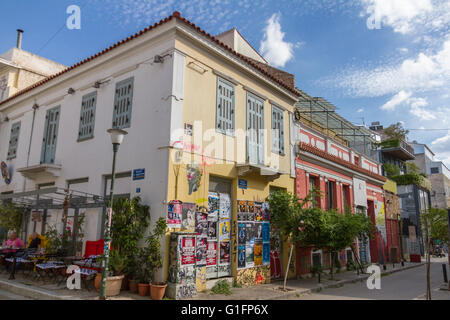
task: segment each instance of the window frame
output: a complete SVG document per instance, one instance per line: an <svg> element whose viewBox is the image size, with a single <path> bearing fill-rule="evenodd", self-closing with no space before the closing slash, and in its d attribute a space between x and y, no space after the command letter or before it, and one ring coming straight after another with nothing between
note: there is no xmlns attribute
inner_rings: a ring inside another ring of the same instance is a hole
<svg viewBox="0 0 450 320"><path fill-rule="evenodd" d="M235 125L236 103L235 99L236 95L236 85L231 82L227 80L222 77L218 76L216 84L216 106L215 110L216 114L216 122L215 126L216 132L233 137L234 137L235 133ZM222 84L228 86L232 89L231 113L231 119L227 119L219 115L219 110L220 100L221 96L219 96L219 86ZM223 118L226 121L231 122L231 129L223 129L218 127L220 122Z"/></svg>
<svg viewBox="0 0 450 320"><path fill-rule="evenodd" d="M131 127L132 114L133 102L135 94L134 95L135 87L134 85L135 81L134 75L130 77L120 81L116 82L114 93L113 115L112 124L112 128L119 129L126 129ZM125 86L129 86L127 85L131 84L131 93L129 110L127 112L129 113L129 117L128 124L123 125L119 126L120 125L115 124L117 120L116 105L119 103L118 98L117 91L121 89Z"/></svg>
<svg viewBox="0 0 450 320"><path fill-rule="evenodd" d="M82 97L80 111L80 118L77 142L81 142L92 139L94 138L95 124L96 113L97 97L97 91L93 91L93 92L87 94ZM82 120L83 112L85 112L88 110L83 110L83 103L88 101L91 97L95 99L94 104L95 105L91 106L91 111L93 112L92 121L91 119L92 132L88 135L86 135L82 137L80 137L81 130L88 125L84 124L82 128Z"/></svg>
<svg viewBox="0 0 450 320"><path fill-rule="evenodd" d="M20 133L21 129L21 121L17 121L19 122L16 122L11 125L10 134L9 144L8 147L7 160L11 160L17 158L17 154L19 142ZM10 155L14 147L14 151L15 149L14 155ZM15 143L13 144L11 140L16 139ZM17 133L13 132L17 129Z"/></svg>
<svg viewBox="0 0 450 320"><path fill-rule="evenodd" d="M284 110L274 105L272 105L272 122L271 126L272 130L272 152L281 155L285 156L285 144L284 137L285 139L284 130ZM280 130L278 136L278 145L276 148L274 145L274 139L273 139L275 131L274 124L275 126L276 122L278 122L280 126ZM281 119L274 119L274 114L277 113L280 115Z"/></svg>

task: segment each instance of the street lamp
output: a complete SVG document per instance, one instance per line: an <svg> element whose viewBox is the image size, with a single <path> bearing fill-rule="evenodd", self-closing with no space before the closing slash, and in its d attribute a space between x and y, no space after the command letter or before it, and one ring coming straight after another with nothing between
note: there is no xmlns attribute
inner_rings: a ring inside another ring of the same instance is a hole
<svg viewBox="0 0 450 320"><path fill-rule="evenodd" d="M110 192L110 206L107 211L107 218L106 227L104 233L104 239L105 243L104 252L104 258L102 268L102 275L100 295L100 299L106 299L106 283L108 275L109 252L111 240L110 232L112 217L113 212L112 211L114 191L115 171L116 161L116 156L120 145L123 141L124 137L129 133L124 130L115 128L107 130L110 135L111 141L113 145L113 159L112 172Z"/></svg>

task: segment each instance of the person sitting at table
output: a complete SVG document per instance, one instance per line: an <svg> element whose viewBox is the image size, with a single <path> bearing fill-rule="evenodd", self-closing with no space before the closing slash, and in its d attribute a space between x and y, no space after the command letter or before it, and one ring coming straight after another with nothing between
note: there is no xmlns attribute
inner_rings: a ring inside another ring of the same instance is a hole
<svg viewBox="0 0 450 320"><path fill-rule="evenodd" d="M3 246L15 248L24 248L25 246L22 240L19 239L16 232L11 232L8 239L4 242ZM13 251L8 251L11 252Z"/></svg>
<svg viewBox="0 0 450 320"><path fill-rule="evenodd" d="M41 248L41 240L38 233L34 232L30 235L30 238L31 240L28 246L28 249L30 249L30 251L40 252Z"/></svg>

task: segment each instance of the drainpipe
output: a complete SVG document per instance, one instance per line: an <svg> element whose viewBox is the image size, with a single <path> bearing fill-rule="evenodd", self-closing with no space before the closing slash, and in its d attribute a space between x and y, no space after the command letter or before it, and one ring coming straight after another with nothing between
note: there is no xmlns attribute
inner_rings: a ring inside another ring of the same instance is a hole
<svg viewBox="0 0 450 320"><path fill-rule="evenodd" d="M31 131L29 140L29 144L27 154L27 158L26 167L30 166L29 165L30 155L31 152L32 138L34 130L34 126L36 114L36 112L39 107L36 103L35 103L32 108L33 110L33 115L32 120ZM22 191L25 192L26 190L26 178L24 178L23 186Z"/></svg>

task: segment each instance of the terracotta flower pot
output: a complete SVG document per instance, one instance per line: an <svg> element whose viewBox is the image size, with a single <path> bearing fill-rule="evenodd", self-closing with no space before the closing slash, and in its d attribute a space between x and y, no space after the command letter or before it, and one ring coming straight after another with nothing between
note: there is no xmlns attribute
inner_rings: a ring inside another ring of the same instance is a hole
<svg viewBox="0 0 450 320"><path fill-rule="evenodd" d="M149 284L144 284L140 283L136 286L138 286L138 292L139 296L148 296L149 294Z"/></svg>
<svg viewBox="0 0 450 320"><path fill-rule="evenodd" d="M124 275L119 276L109 277L108 277L106 281L106 295L107 297L116 296L120 294L120 292ZM98 292L100 292L101 282L101 274L97 274L94 284Z"/></svg>
<svg viewBox="0 0 450 320"><path fill-rule="evenodd" d="M135 280L130 279L129 282L129 289L131 293L137 293L137 282L136 284Z"/></svg>
<svg viewBox="0 0 450 320"><path fill-rule="evenodd" d="M167 285L168 284L162 283L153 283L151 284L150 285L150 295L152 300L162 300L164 296Z"/></svg>

